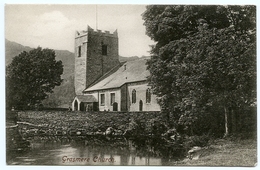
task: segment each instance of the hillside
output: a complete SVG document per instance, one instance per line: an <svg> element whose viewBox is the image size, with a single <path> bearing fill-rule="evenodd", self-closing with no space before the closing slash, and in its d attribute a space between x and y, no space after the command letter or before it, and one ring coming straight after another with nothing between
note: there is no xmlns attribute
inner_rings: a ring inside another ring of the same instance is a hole
<svg viewBox="0 0 260 170"><path fill-rule="evenodd" d="M43 105L46 107L64 107L66 108L70 106L72 101L73 100L75 96L74 83L74 53L71 52L66 50L55 50L56 54L56 60L61 60L64 66L64 69L62 77L63 81L61 85L54 88L54 93L50 94L48 99L47 99L43 101ZM29 51L33 49L27 46L24 46L15 42L10 41L6 39L5 42L5 52L6 66L11 63L13 58L18 55L23 51ZM136 56L130 57L125 57L119 56L119 62L138 60L140 58ZM143 56L142 58L147 58L147 56Z"/></svg>
<svg viewBox="0 0 260 170"><path fill-rule="evenodd" d="M18 55L23 51L29 51L33 49L34 48L27 47L29 46L24 46L15 42L12 42L6 39L5 42L5 58L6 62L5 60L6 65L9 65L11 62L13 57L17 56Z"/></svg>

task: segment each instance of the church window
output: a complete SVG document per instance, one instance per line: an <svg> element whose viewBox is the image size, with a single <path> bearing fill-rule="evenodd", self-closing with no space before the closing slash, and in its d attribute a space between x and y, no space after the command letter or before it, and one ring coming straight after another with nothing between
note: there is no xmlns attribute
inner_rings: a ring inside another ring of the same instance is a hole
<svg viewBox="0 0 260 170"><path fill-rule="evenodd" d="M136 103L136 90L134 88L132 91L132 103Z"/></svg>
<svg viewBox="0 0 260 170"><path fill-rule="evenodd" d="M78 49L78 57L81 57L81 46L79 46Z"/></svg>
<svg viewBox="0 0 260 170"><path fill-rule="evenodd" d="M102 55L107 55L107 45L102 45Z"/></svg>
<svg viewBox="0 0 260 170"><path fill-rule="evenodd" d="M111 93L110 96L111 94L110 98L111 96L111 107L115 101L115 93Z"/></svg>
<svg viewBox="0 0 260 170"><path fill-rule="evenodd" d="M101 105L105 105L105 94L101 94L100 96L101 100L101 104L100 102Z"/></svg>
<svg viewBox="0 0 260 170"><path fill-rule="evenodd" d="M149 87L146 91L146 103L151 103L151 91Z"/></svg>

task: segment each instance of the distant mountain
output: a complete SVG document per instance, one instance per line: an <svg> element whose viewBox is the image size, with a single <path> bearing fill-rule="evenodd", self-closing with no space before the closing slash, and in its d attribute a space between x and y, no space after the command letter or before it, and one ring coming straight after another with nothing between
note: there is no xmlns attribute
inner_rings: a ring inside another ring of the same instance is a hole
<svg viewBox="0 0 260 170"><path fill-rule="evenodd" d="M119 56L119 60L120 62L131 61L141 59L150 59L150 56L146 56L138 57L139 56L125 57Z"/></svg>
<svg viewBox="0 0 260 170"><path fill-rule="evenodd" d="M29 51L33 49L34 48L27 47L29 46L24 46L15 42L10 41L6 39L5 40L5 53L6 65L9 65L11 62L13 58L14 57L18 55L23 51Z"/></svg>
<svg viewBox="0 0 260 170"><path fill-rule="evenodd" d="M53 93L49 95L48 99L47 99L43 101L43 105L46 107L69 107L71 104L75 96L74 81L74 62L75 64L74 57L74 53L71 52L66 50L55 50L56 56L56 60L61 60L64 66L64 70L62 76L63 81L61 85L54 88L54 92ZM6 66L10 64L15 56L18 56L21 52L25 51L29 51L33 49L33 48L26 46L24 46L15 42L10 41L6 39L5 42L5 52ZM140 59L138 56L126 57L119 56L119 60L120 62L131 61L146 58L144 59L148 59L151 57L147 56L142 56Z"/></svg>
<svg viewBox="0 0 260 170"><path fill-rule="evenodd" d="M119 56L119 60L120 62L131 61L139 59L139 57L138 56L126 57Z"/></svg>

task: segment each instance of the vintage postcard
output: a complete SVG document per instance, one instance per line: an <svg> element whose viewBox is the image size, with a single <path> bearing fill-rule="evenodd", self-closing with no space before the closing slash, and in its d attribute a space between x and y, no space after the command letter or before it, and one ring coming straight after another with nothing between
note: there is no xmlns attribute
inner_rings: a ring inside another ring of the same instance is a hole
<svg viewBox="0 0 260 170"><path fill-rule="evenodd" d="M257 167L256 46L256 5L189 5L161 4L133 5L119 4L115 5L101 4L5 4L5 25L6 135L6 166L22 165L97 166L204 166Z"/></svg>

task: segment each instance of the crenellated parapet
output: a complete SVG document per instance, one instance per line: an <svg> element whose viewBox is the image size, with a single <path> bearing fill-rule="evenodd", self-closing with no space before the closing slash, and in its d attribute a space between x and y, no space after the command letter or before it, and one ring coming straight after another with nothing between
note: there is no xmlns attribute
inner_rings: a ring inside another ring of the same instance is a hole
<svg viewBox="0 0 260 170"><path fill-rule="evenodd" d="M77 31L76 30L76 34L75 38L78 38L84 36L88 34L100 36L104 36L118 38L118 33L116 29L113 33L110 33L110 31L106 31L98 30L99 29L95 30L89 26L88 25L87 30Z"/></svg>

